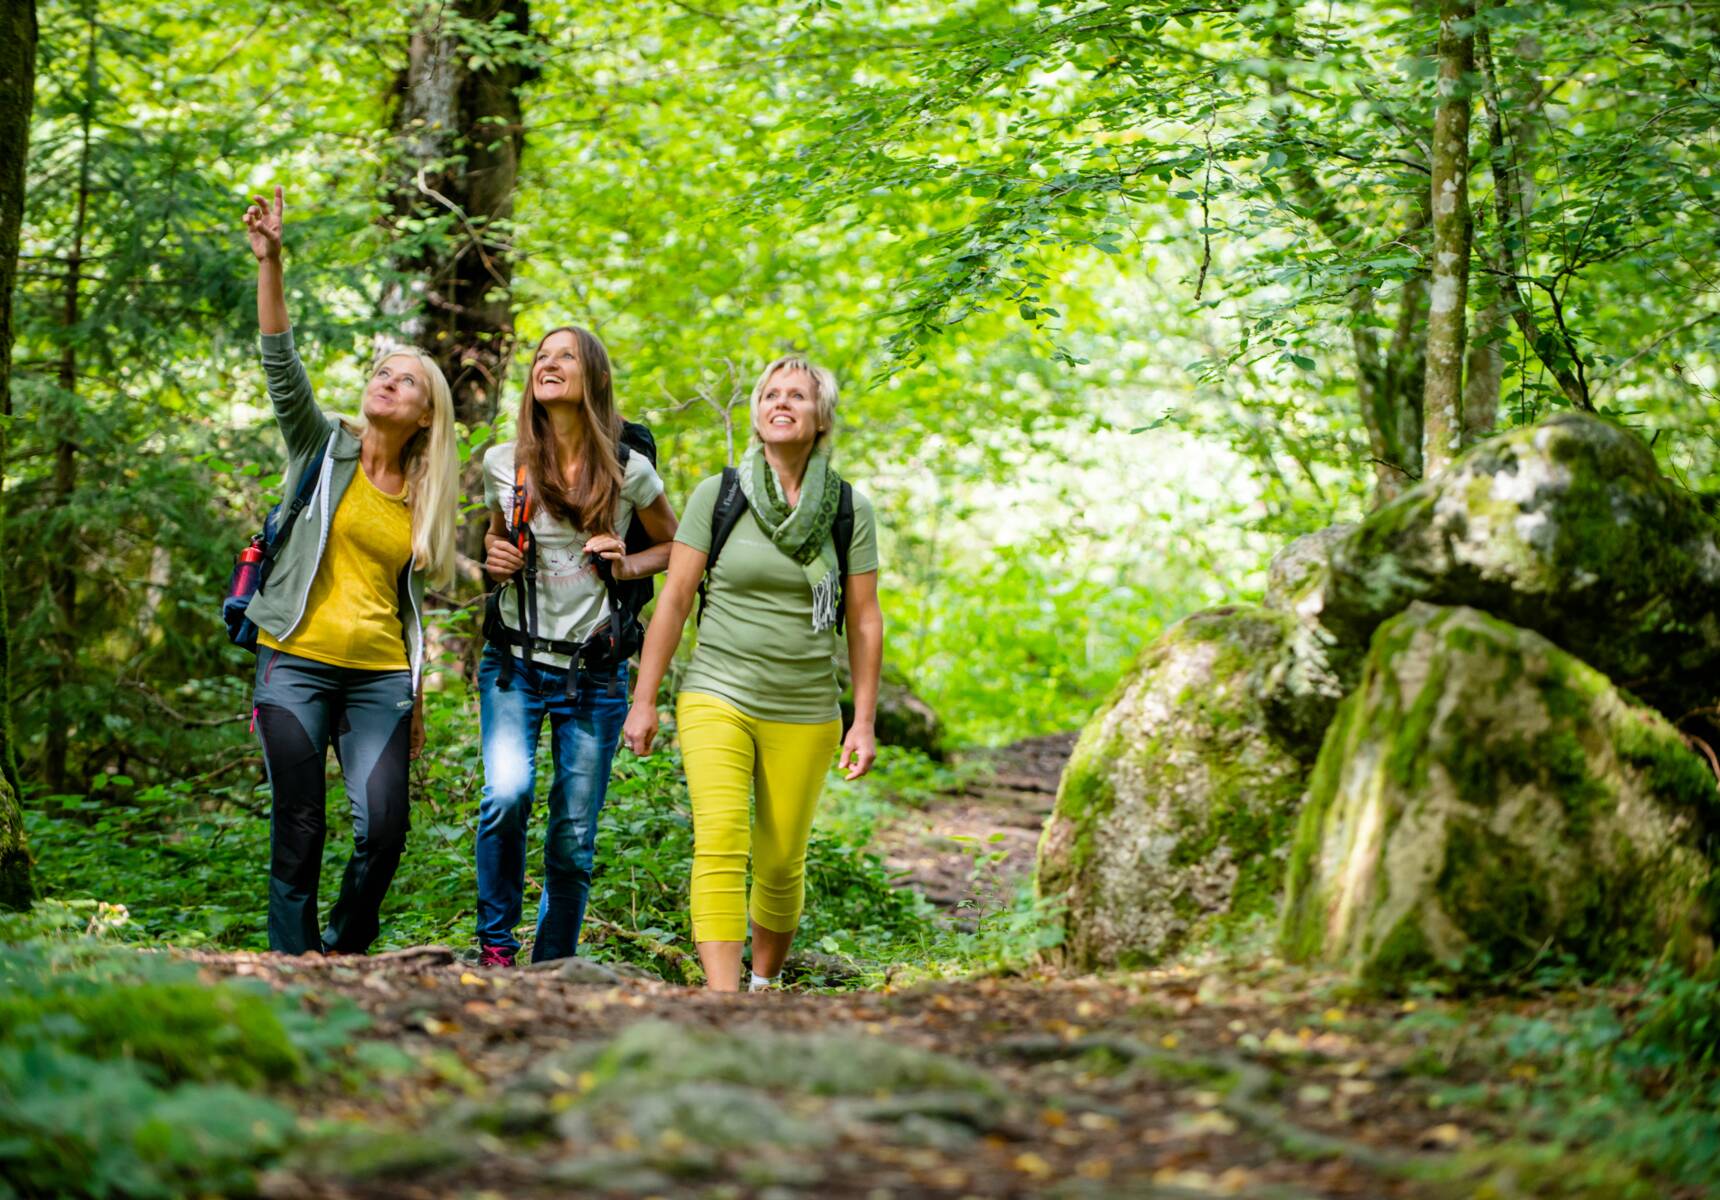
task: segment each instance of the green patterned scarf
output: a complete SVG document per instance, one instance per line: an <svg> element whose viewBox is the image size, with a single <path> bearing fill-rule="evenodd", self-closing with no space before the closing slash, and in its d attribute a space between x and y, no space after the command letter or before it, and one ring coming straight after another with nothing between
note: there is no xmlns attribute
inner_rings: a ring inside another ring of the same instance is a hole
<svg viewBox="0 0 1720 1200"><path fill-rule="evenodd" d="M783 497L773 470L764 457L761 445L755 444L747 450L738 468L739 484L757 523L778 549L803 567L813 591L813 630L818 633L835 626L840 592L838 561L831 533L840 498L840 477L830 468L828 451L815 449L805 469L798 503L791 508Z"/></svg>

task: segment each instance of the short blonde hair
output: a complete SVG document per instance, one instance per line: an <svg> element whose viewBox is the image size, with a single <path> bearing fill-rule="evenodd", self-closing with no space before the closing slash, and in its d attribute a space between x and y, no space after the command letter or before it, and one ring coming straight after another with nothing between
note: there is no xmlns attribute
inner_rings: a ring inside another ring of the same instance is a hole
<svg viewBox="0 0 1720 1200"><path fill-rule="evenodd" d="M751 421L754 437L758 436L757 420L760 402L771 378L778 372L784 370L802 370L813 379L817 420L821 430L815 442L815 449L824 447L832 436L839 396L836 378L832 372L800 355L785 355L771 362L760 375L752 391L750 403Z"/></svg>

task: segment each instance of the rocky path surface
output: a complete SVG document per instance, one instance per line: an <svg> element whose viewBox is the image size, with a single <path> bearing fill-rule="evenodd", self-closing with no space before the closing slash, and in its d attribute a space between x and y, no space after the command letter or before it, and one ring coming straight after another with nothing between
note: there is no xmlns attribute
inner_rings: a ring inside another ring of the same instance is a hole
<svg viewBox="0 0 1720 1200"><path fill-rule="evenodd" d="M331 1014L355 1004L371 1018L355 1072L300 1097L304 1113L340 1126L264 1179L266 1196L290 1198L622 1195L728 1197L1144 1197L1377 1198L1434 1195L1412 1179L1470 1134L1429 1114L1428 1083L1405 1069L1425 1048L1391 1034L1402 1007L1334 1008L1317 981L1160 971L1115 978L981 978L899 992L717 996L573 962L549 969L477 971L438 947L361 959L289 960L246 954L197 956L208 977L243 976L301 990L308 1011Z"/></svg>

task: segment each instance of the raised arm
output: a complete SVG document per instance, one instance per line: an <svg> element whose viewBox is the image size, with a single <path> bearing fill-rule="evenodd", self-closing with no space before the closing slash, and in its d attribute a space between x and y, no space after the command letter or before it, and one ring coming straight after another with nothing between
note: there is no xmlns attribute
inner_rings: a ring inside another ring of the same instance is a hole
<svg viewBox="0 0 1720 1200"><path fill-rule="evenodd" d="M270 398L290 456L299 457L321 447L328 437L328 425L316 405L310 383L293 344L284 290L283 247L284 201L282 187L276 186L272 206L261 196L254 197L243 218L249 245L258 262L257 306L263 359Z"/></svg>
<svg viewBox="0 0 1720 1200"><path fill-rule="evenodd" d="M266 335L285 333L291 328L286 305L282 257L283 245L284 201L283 188L276 186L272 206L261 196L255 196L243 216L250 246L258 261L257 306L260 332Z"/></svg>
<svg viewBox="0 0 1720 1200"><path fill-rule="evenodd" d="M632 705L623 728L623 740L636 755L649 755L660 724L656 708L656 695L679 643L705 569L708 554L676 541L671 548L666 581L649 624L641 656L641 663Z"/></svg>

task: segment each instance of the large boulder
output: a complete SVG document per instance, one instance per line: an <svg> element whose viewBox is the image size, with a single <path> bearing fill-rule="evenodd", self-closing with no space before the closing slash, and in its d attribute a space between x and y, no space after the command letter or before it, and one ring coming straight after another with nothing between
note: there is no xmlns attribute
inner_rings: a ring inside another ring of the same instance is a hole
<svg viewBox="0 0 1720 1200"><path fill-rule="evenodd" d="M1562 414L1488 440L1461 456L1450 468L1371 514L1358 528L1330 548L1327 570L1314 573L1286 603L1304 622L1321 628L1335 674L1353 683L1373 630L1414 601L1475 607L1544 635L1674 717L1720 698L1720 528L1695 499L1660 475L1650 449L1632 433L1593 416Z"/></svg>
<svg viewBox="0 0 1720 1200"><path fill-rule="evenodd" d="M1626 698L1605 676L1540 636L1473 609L1416 605L1377 629L1357 689L1339 708L1313 772L1291 853L1280 945L1288 958L1338 966L1387 985L1456 968L1497 976L1569 956L1590 970L1632 965L1665 953L1690 961L1710 955L1720 907L1720 794L1710 773L1663 716Z"/></svg>
<svg viewBox="0 0 1720 1200"><path fill-rule="evenodd" d="M1279 892L1287 845L1308 766L1272 731L1268 708L1285 690L1284 668L1298 625L1285 614L1252 608L1222 608L1197 614L1175 625L1147 649L1106 706L1085 728L1062 779L1056 803L1040 842L1037 883L1041 895L1062 902L1065 922L1064 954L1080 967L1154 962L1216 926L1272 911Z"/></svg>

